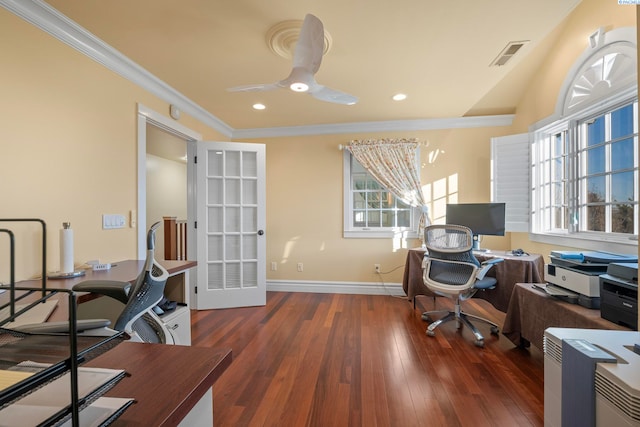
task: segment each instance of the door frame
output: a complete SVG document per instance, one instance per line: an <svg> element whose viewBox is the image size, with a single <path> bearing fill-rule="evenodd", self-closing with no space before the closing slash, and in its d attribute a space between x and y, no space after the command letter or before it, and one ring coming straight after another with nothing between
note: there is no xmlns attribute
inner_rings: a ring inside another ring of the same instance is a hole
<svg viewBox="0 0 640 427"><path fill-rule="evenodd" d="M195 153L195 146L197 142L202 140L202 135L190 129L170 118L149 108L138 102L137 107L137 199L136 204L137 240L137 259L146 259L146 236L147 232L146 215L146 205L147 201L146 188L146 160L147 140L146 125L152 125L158 127L169 133L186 141L188 158L187 167L187 218L188 224L194 224L196 219L195 198L196 173L193 160ZM187 253L195 255L197 246L193 227L187 227L187 240L188 244ZM192 275L194 279L196 275Z"/></svg>

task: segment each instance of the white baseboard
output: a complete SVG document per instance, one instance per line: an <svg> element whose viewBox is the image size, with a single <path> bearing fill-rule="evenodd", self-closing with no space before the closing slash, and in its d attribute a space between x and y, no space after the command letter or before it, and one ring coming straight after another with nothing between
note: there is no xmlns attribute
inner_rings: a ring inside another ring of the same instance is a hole
<svg viewBox="0 0 640 427"><path fill-rule="evenodd" d="M299 292L318 293L356 294L371 295L381 295L406 296L401 283L360 282L331 282L309 281L275 280L268 280L266 284L268 291Z"/></svg>

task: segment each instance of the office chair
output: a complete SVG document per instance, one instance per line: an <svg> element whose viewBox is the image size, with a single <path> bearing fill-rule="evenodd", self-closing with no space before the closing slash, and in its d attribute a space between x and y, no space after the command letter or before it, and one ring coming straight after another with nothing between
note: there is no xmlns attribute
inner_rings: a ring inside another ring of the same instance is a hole
<svg viewBox="0 0 640 427"><path fill-rule="evenodd" d="M484 347L484 338L468 318L473 318L491 325L491 333L497 335L499 331L498 325L486 319L463 312L460 305L461 301L471 298L478 290L493 289L497 282L495 278L485 276L488 270L495 264L504 260L496 258L480 263L472 253L473 236L471 230L465 226L455 225L430 225L425 230L425 242L427 250L423 260L423 279L426 286L437 295L446 296L455 300L454 311L438 310L425 312L422 316L423 320L430 321L433 314L445 314L445 316L430 324L426 331L427 335L434 336L436 328L447 321L455 320L457 330L464 324L471 330L475 337L475 346Z"/></svg>
<svg viewBox="0 0 640 427"><path fill-rule="evenodd" d="M144 267L134 283L105 280L89 280L76 284L72 289L76 292L89 292L104 295L115 299L125 304L112 329L107 327L110 322L104 319L97 319L79 320L77 326L78 331L85 335L107 335L123 332L130 336L132 341L155 343L175 344L173 336L159 317L154 311L154 307L162 300L168 273L154 258L155 238L155 230L159 227L160 221L151 226L147 234L147 253ZM69 333L68 322L47 322L39 324L24 325L16 328L19 332L38 333Z"/></svg>

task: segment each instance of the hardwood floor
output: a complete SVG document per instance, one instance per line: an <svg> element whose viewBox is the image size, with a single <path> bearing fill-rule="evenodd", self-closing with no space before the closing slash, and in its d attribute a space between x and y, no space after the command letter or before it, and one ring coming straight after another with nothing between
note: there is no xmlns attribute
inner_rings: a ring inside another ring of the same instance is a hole
<svg viewBox="0 0 640 427"><path fill-rule="evenodd" d="M214 386L214 422L217 427L236 426L508 426L543 426L543 358L539 351L518 349L505 337L490 335L489 327L476 323L485 338L485 348L474 347L472 334L464 327L460 333L451 322L438 328L435 337L425 336L426 322L421 320L421 311L433 309L433 299L418 297L416 310L406 299L388 296L268 292L266 306L260 307L192 312L192 346L232 347L234 361ZM463 303L467 312L490 318L502 326L504 315L484 300L474 299ZM437 309L451 306L446 298L437 298Z"/></svg>

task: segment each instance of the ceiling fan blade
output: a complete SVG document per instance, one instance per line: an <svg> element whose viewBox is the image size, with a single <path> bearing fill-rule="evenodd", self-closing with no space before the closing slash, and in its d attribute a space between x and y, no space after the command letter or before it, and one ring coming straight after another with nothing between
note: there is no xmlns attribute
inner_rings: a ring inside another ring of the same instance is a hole
<svg viewBox="0 0 640 427"><path fill-rule="evenodd" d="M250 92L267 91L277 89L283 86L278 83L273 83L269 84L261 84L245 85L229 88L227 88L227 91L232 92Z"/></svg>
<svg viewBox="0 0 640 427"><path fill-rule="evenodd" d="M314 74L318 71L321 63L324 49L324 30L322 22L318 18L311 14L306 14L294 51L293 60L293 68L303 68Z"/></svg>
<svg viewBox="0 0 640 427"><path fill-rule="evenodd" d="M358 98L352 95L333 89L323 86L318 84L317 86L310 91L310 94L317 99L324 101L329 102L346 105L352 105L357 103Z"/></svg>

